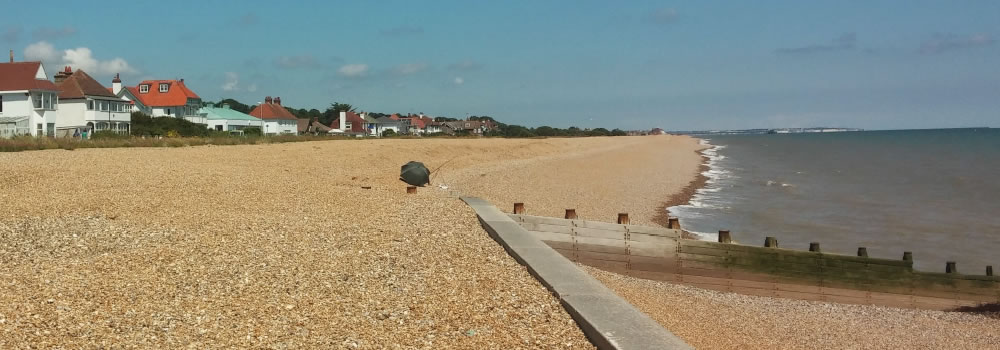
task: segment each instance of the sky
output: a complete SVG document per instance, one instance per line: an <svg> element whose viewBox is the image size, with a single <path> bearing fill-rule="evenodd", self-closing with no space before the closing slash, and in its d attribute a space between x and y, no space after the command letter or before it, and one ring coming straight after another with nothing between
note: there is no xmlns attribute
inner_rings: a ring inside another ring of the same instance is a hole
<svg viewBox="0 0 1000 350"><path fill-rule="evenodd" d="M207 102L231 97L250 105L270 96L281 96L284 106L324 109L334 102L349 103L364 111L455 117L488 115L507 123L531 126L687 130L826 126L877 129L1000 126L1000 1L653 1L404 1L350 2L328 1L134 1L107 7L91 1L56 2L42 12L35 3L0 0L0 44L14 50L17 60L42 60L50 74L66 65L85 70L107 86L116 72L129 87L145 79L185 79L186 84Z"/></svg>

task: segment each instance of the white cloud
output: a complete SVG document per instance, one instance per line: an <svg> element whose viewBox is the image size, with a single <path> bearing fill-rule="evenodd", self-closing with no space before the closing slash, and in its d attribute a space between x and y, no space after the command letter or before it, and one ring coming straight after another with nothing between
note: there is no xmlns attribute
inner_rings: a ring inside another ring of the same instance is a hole
<svg viewBox="0 0 1000 350"><path fill-rule="evenodd" d="M257 85L254 83L247 87L247 91L249 92L253 92L257 91Z"/></svg>
<svg viewBox="0 0 1000 350"><path fill-rule="evenodd" d="M40 61L44 63L54 63L59 59L59 54L54 47L54 46L44 41L34 43L27 46L24 51L24 58L28 61Z"/></svg>
<svg viewBox="0 0 1000 350"><path fill-rule="evenodd" d="M395 73L399 75L410 75L418 73L423 71L428 68L428 64L424 63L410 63L406 64L402 64L394 68Z"/></svg>
<svg viewBox="0 0 1000 350"><path fill-rule="evenodd" d="M221 87L223 91L239 91L239 75L234 72L225 72L226 77L225 81Z"/></svg>
<svg viewBox="0 0 1000 350"><path fill-rule="evenodd" d="M949 51L987 46L992 45L995 40L987 34L960 35L948 33L940 33L923 42L918 49L918 53L929 54L935 54Z"/></svg>
<svg viewBox="0 0 1000 350"><path fill-rule="evenodd" d="M343 76L353 78L364 77L367 73L369 68L367 64L348 64L339 68L338 72Z"/></svg>
<svg viewBox="0 0 1000 350"><path fill-rule="evenodd" d="M33 61L42 61L49 70L63 66L70 66L73 70L81 69L95 75L109 75L119 73L124 73L129 74L138 72L135 68L131 67L127 61L122 58L118 57L108 60L99 60L93 57L93 53L91 49L84 47L59 51L51 44L45 41L41 41L28 45L24 51L24 56L26 60Z"/></svg>
<svg viewBox="0 0 1000 350"><path fill-rule="evenodd" d="M453 81L455 85L460 85L464 84L464 79L461 77L455 77Z"/></svg>

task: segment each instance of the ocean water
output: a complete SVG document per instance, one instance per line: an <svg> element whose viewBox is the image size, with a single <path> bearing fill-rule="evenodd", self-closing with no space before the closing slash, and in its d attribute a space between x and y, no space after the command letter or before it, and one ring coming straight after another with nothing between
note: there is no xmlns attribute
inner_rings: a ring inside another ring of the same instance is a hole
<svg viewBox="0 0 1000 350"><path fill-rule="evenodd" d="M915 269L943 273L946 261L956 261L959 273L984 274L986 265L1000 266L1000 129L943 129L929 130L760 135L732 135L703 137L703 142L712 147L702 152L709 158L708 185L697 193L690 205L669 208L685 229L699 233L707 240L716 240L718 230L729 229L734 239L743 244L762 245L766 236L775 236L782 248L807 250L810 242L820 242L822 251L855 255L858 247L866 247L870 257L901 259L905 250L913 252Z"/></svg>

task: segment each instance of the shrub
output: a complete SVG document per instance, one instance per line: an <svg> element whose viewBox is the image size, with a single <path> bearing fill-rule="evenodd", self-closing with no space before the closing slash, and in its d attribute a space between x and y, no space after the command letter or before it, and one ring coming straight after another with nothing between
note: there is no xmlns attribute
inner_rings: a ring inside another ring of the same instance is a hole
<svg viewBox="0 0 1000 350"><path fill-rule="evenodd" d="M398 134L392 129L387 129L382 132L382 137L390 137L395 136Z"/></svg>

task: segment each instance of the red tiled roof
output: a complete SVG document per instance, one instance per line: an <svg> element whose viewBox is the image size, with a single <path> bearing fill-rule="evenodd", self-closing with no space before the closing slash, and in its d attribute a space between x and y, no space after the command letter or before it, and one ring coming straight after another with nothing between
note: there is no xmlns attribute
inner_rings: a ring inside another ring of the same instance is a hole
<svg viewBox="0 0 1000 350"><path fill-rule="evenodd" d="M38 90L60 91L51 81L35 78L41 66L41 62L16 62L12 63L0 63L0 91Z"/></svg>
<svg viewBox="0 0 1000 350"><path fill-rule="evenodd" d="M132 95L136 96L143 105L151 107L183 106L187 104L188 99L200 99L200 97L188 88L186 86L182 80L147 80L134 87L126 87ZM168 92L163 93L159 93L159 83L169 84ZM139 85L149 85L148 93L139 93Z"/></svg>
<svg viewBox="0 0 1000 350"><path fill-rule="evenodd" d="M404 119L410 120L410 122L411 126L415 126L419 129L425 129L428 121L424 119L417 117L414 117L410 118L401 118Z"/></svg>
<svg viewBox="0 0 1000 350"><path fill-rule="evenodd" d="M272 119L276 120L280 119L285 120L295 120L299 119L296 117L281 105L273 103L263 103L254 108L248 115L262 119Z"/></svg>
<svg viewBox="0 0 1000 350"><path fill-rule="evenodd" d="M59 99L68 99L83 98L87 96L117 97L94 79L82 70L77 70L64 80L55 85L60 89Z"/></svg>
<svg viewBox="0 0 1000 350"><path fill-rule="evenodd" d="M346 112L346 117L347 121L351 122L350 132L365 132L365 123L363 119L357 114L353 112ZM335 129L339 129L340 123L340 118L339 116L331 123L331 127Z"/></svg>

